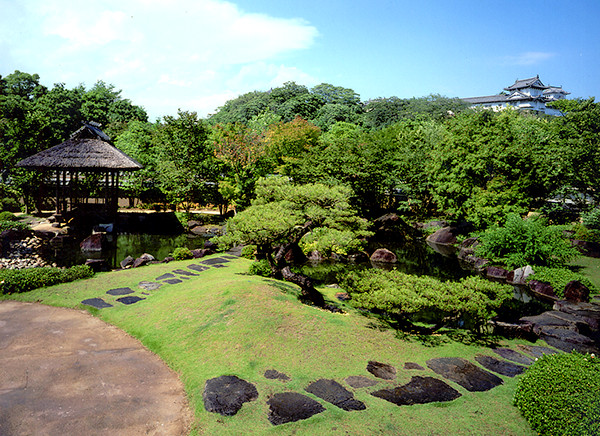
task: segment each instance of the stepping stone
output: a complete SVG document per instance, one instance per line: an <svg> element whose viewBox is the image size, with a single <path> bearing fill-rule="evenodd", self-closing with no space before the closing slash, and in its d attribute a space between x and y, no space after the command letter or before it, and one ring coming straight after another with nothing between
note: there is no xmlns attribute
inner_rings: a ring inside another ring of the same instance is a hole
<svg viewBox="0 0 600 436"><path fill-rule="evenodd" d="M217 258L208 259L201 262L199 263L203 264L208 265L213 265L225 263L229 262L229 260L221 257L217 257Z"/></svg>
<svg viewBox="0 0 600 436"><path fill-rule="evenodd" d="M205 266L195 264L191 264L186 267L188 268L198 272L206 271L209 268Z"/></svg>
<svg viewBox="0 0 600 436"><path fill-rule="evenodd" d="M138 285L139 287L148 291L153 291L158 289L164 284L155 282L147 281L140 281Z"/></svg>
<svg viewBox="0 0 600 436"><path fill-rule="evenodd" d="M147 296L150 295L149 293L145 292L141 292L142 294Z"/></svg>
<svg viewBox="0 0 600 436"><path fill-rule="evenodd" d="M408 384L391 389L385 389L373 392L370 394L376 397L383 399L399 406L407 405L431 403L432 402L445 402L454 400L460 397L461 393L456 390L443 381L432 377L427 377L413 376Z"/></svg>
<svg viewBox="0 0 600 436"><path fill-rule="evenodd" d="M491 351L493 351L502 357L508 360L528 366L532 364L535 361L529 357L523 355L511 349L507 348L496 348Z"/></svg>
<svg viewBox="0 0 600 436"><path fill-rule="evenodd" d="M100 298L92 298L90 299L86 299L81 302L82 304L87 305L100 309L111 307L113 307L113 305L106 302Z"/></svg>
<svg viewBox="0 0 600 436"><path fill-rule="evenodd" d="M517 347L518 348L531 355L536 358L541 357L546 354L557 354L561 352L547 347L542 346L538 346L518 344Z"/></svg>
<svg viewBox="0 0 600 436"><path fill-rule="evenodd" d="M314 415L322 412L326 410L320 403L309 397L295 392L275 393L267 402L269 409L268 419L273 425L277 425L307 419Z"/></svg>
<svg viewBox="0 0 600 436"><path fill-rule="evenodd" d="M145 299L137 296L125 296L127 297L122 297L117 299L116 301L118 301L126 305L128 305L133 304Z"/></svg>
<svg viewBox="0 0 600 436"><path fill-rule="evenodd" d="M363 410L367 408L364 403L354 398L353 394L336 381L327 379L321 379L310 384L305 390L326 401L346 411Z"/></svg>
<svg viewBox="0 0 600 436"><path fill-rule="evenodd" d="M374 361L369 361L366 370L375 376L387 380L394 380L396 377L396 369L391 365Z"/></svg>
<svg viewBox="0 0 600 436"><path fill-rule="evenodd" d="M346 383L353 388L361 388L370 387L380 383L376 380L374 380L364 376L350 376L345 379Z"/></svg>
<svg viewBox="0 0 600 436"><path fill-rule="evenodd" d="M125 295L130 294L134 292L131 288L127 287L123 287L125 288L120 288L112 289L106 292L107 294L115 296Z"/></svg>
<svg viewBox="0 0 600 436"><path fill-rule="evenodd" d="M164 281L165 283L170 284L175 284L182 283L183 280L176 278L172 278L174 279L168 279Z"/></svg>
<svg viewBox="0 0 600 436"><path fill-rule="evenodd" d="M264 374L264 377L268 379L276 379L285 381L289 381L290 377L285 374L280 372L273 369L269 369L271 370L266 370Z"/></svg>
<svg viewBox="0 0 600 436"><path fill-rule="evenodd" d="M175 269L177 270L173 270L173 273L185 276L195 276L199 275L197 273L193 273L182 269Z"/></svg>
<svg viewBox="0 0 600 436"><path fill-rule="evenodd" d="M176 277L174 274L170 273L166 273L156 278L156 280L161 280L172 279Z"/></svg>
<svg viewBox="0 0 600 436"><path fill-rule="evenodd" d="M410 362L406 362L404 366L404 369L407 370L424 370L426 369L416 363Z"/></svg>
<svg viewBox="0 0 600 436"><path fill-rule="evenodd" d="M236 376L221 376L206 381L203 396L205 409L209 412L219 413L224 416L231 416L236 414L241 408L245 402L253 401L258 398L258 391L254 385Z"/></svg>
<svg viewBox="0 0 600 436"><path fill-rule="evenodd" d="M221 256L222 258L232 260L236 259L240 256L237 256L229 254L225 254Z"/></svg>
<svg viewBox="0 0 600 436"><path fill-rule="evenodd" d="M502 379L495 375L482 369L465 359L459 358L435 358L427 361L427 366L436 373L458 384L469 391L486 391L503 383Z"/></svg>
<svg viewBox="0 0 600 436"><path fill-rule="evenodd" d="M228 265L220 264L214 264L213 267L218 268L224 268L228 267Z"/></svg>
<svg viewBox="0 0 600 436"><path fill-rule="evenodd" d="M493 372L506 376L513 377L516 375L521 374L525 371L526 367L490 356L482 355L475 356L475 360L487 369Z"/></svg>

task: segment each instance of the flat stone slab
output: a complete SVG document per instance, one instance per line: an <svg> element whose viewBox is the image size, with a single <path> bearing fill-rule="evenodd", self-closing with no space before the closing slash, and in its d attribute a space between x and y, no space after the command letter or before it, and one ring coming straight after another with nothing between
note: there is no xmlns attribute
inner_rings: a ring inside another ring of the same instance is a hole
<svg viewBox="0 0 600 436"><path fill-rule="evenodd" d="M309 397L295 392L276 393L268 400L269 410L268 419L274 425L280 425L286 423L307 419L318 413L322 413L325 409L320 403Z"/></svg>
<svg viewBox="0 0 600 436"><path fill-rule="evenodd" d="M123 287L125 288L119 288L108 290L106 293L110 295L117 296L130 294L134 292L131 288L127 287Z"/></svg>
<svg viewBox="0 0 600 436"><path fill-rule="evenodd" d="M270 369L265 371L264 376L265 378L270 379L276 379L284 381L289 381L290 377L287 375L278 371L273 369Z"/></svg>
<svg viewBox="0 0 600 436"><path fill-rule="evenodd" d="M310 384L305 390L326 401L346 411L364 410L366 407L364 403L354 398L353 394L336 381L328 379L321 379Z"/></svg>
<svg viewBox="0 0 600 436"><path fill-rule="evenodd" d="M254 385L236 376L221 376L206 381L203 395L204 405L207 411L220 414L224 416L231 416L236 414L241 408L245 402L253 401L258 398L258 391Z"/></svg>
<svg viewBox="0 0 600 436"><path fill-rule="evenodd" d="M193 270L199 272L205 271L209 269L208 267L201 265L193 264L191 264L186 267Z"/></svg>
<svg viewBox="0 0 600 436"><path fill-rule="evenodd" d="M548 344L563 351L568 352L575 350L581 353L596 353L599 351L594 340L573 330L559 327L549 326L543 326L540 330L540 338L542 339Z"/></svg>
<svg viewBox="0 0 600 436"><path fill-rule="evenodd" d="M218 257L216 258L209 259L199 262L202 264L209 265L213 265L227 263L231 261L227 259L222 257Z"/></svg>
<svg viewBox="0 0 600 436"><path fill-rule="evenodd" d="M120 302L123 304L127 305L134 304L142 300L144 300L145 299L137 296L125 296L127 297L122 297L117 299L116 301Z"/></svg>
<svg viewBox="0 0 600 436"><path fill-rule="evenodd" d="M518 348L531 355L535 358L538 358L546 354L557 354L561 352L547 347L542 346L538 346L518 344L517 347Z"/></svg>
<svg viewBox="0 0 600 436"><path fill-rule="evenodd" d="M192 273L192 272L181 269L180 269L173 270L173 273L185 276L196 276L199 274L195 273Z"/></svg>
<svg viewBox="0 0 600 436"><path fill-rule="evenodd" d="M478 367L466 359L458 358L435 358L427 361L427 366L432 370L445 378L458 384L469 391L486 391L495 387L503 383L502 379L497 376Z"/></svg>
<svg viewBox="0 0 600 436"><path fill-rule="evenodd" d="M430 377L413 376L408 384L391 389L384 389L370 393L371 395L383 399L399 406L407 405L431 403L432 402L445 402L454 400L461 396L460 392L453 388L443 381L436 378Z"/></svg>
<svg viewBox="0 0 600 436"><path fill-rule="evenodd" d="M164 284L150 281L140 281L138 285L139 287L148 291L153 291L158 289Z"/></svg>
<svg viewBox="0 0 600 436"><path fill-rule="evenodd" d="M510 377L514 377L516 375L521 374L525 371L526 367L490 356L482 355L475 356L475 360L484 367L489 370L496 373Z"/></svg>
<svg viewBox="0 0 600 436"><path fill-rule="evenodd" d="M416 363L410 362L406 362L404 366L404 369L407 370L426 370L422 366Z"/></svg>
<svg viewBox="0 0 600 436"><path fill-rule="evenodd" d="M170 279L164 280L164 283L171 284L176 284L181 283L184 281L178 278L172 278L174 279Z"/></svg>
<svg viewBox="0 0 600 436"><path fill-rule="evenodd" d="M177 436L189 434L193 418L183 386L178 377L158 356L149 351L131 336L91 315L86 311L2 300L0 304L0 427L0 435L154 435Z"/></svg>
<svg viewBox="0 0 600 436"><path fill-rule="evenodd" d="M520 364L528 366L532 364L534 360L526 356L511 349L507 348L496 348L492 350L492 351L504 358Z"/></svg>
<svg viewBox="0 0 600 436"><path fill-rule="evenodd" d="M168 279L172 279L176 277L174 274L170 273L166 273L156 278L156 280L160 280L159 281Z"/></svg>
<svg viewBox="0 0 600 436"><path fill-rule="evenodd" d="M106 302L100 298L93 298L89 299L86 299L81 302L82 304L94 307L98 309L108 308L109 307L113 307L113 305Z"/></svg>
<svg viewBox="0 0 600 436"><path fill-rule="evenodd" d="M391 365L374 361L369 361L366 370L375 376L387 380L394 380L396 377L396 369Z"/></svg>
<svg viewBox="0 0 600 436"><path fill-rule="evenodd" d="M376 380L374 380L364 376L350 376L345 379L346 383L353 388L361 388L370 387L380 383Z"/></svg>
<svg viewBox="0 0 600 436"><path fill-rule="evenodd" d="M228 265L222 264L218 263L220 264L217 264L211 265L215 268L224 268L228 267Z"/></svg>

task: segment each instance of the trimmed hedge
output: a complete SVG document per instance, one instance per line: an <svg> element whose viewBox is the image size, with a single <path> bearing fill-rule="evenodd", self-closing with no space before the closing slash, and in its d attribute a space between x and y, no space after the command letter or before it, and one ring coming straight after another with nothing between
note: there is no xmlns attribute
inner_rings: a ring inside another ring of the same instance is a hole
<svg viewBox="0 0 600 436"><path fill-rule="evenodd" d="M567 283L576 280L580 282L588 288L592 294L596 294L599 291L585 275L570 270L566 268L557 268L536 266L534 269L534 274L528 276L527 281L536 280L549 283L552 285L557 296L564 297L564 290Z"/></svg>
<svg viewBox="0 0 600 436"><path fill-rule="evenodd" d="M18 221L18 218L11 212L7 211L3 211L1 212L0 213L0 221Z"/></svg>
<svg viewBox="0 0 600 436"><path fill-rule="evenodd" d="M570 354L546 355L538 359L526 372L519 381L514 398L514 403L535 431L542 435L600 435L600 359L592 354L581 354L574 352Z"/></svg>
<svg viewBox="0 0 600 436"><path fill-rule="evenodd" d="M261 260L256 260L250 264L249 269L249 273L253 275L257 275L265 277L271 277L272 271L269 262L265 259Z"/></svg>
<svg viewBox="0 0 600 436"><path fill-rule="evenodd" d="M181 260L192 259L193 257L191 250L185 247L178 247L173 250L172 257L176 260Z"/></svg>
<svg viewBox="0 0 600 436"><path fill-rule="evenodd" d="M0 232L7 230L26 230L30 228L27 224L17 221L0 221Z"/></svg>
<svg viewBox="0 0 600 436"><path fill-rule="evenodd" d="M87 265L79 265L65 269L54 267L31 268L18 270L14 269L6 269L0 270L0 294L6 294L21 293L30 291L37 288L68 282L80 279L92 277L94 274L93 270Z"/></svg>

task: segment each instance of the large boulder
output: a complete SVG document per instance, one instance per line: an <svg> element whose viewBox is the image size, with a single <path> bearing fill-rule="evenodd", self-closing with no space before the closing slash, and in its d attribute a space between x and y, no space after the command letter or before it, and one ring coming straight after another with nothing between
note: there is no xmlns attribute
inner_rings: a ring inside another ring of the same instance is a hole
<svg viewBox="0 0 600 436"><path fill-rule="evenodd" d="M451 245L457 243L456 235L458 234L458 230L453 227L445 227L438 230L432 234L427 237L426 241L430 243L437 244Z"/></svg>
<svg viewBox="0 0 600 436"><path fill-rule="evenodd" d="M91 235L86 238L80 243L80 247L81 251L94 252L98 251L102 251L104 244L106 240L104 233L96 233Z"/></svg>
<svg viewBox="0 0 600 436"><path fill-rule="evenodd" d="M130 267L132 266L135 260L132 256L128 256L124 258L120 263L121 268L126 269L124 268Z"/></svg>
<svg viewBox="0 0 600 436"><path fill-rule="evenodd" d="M135 259L132 265L133 268L137 268L137 267L145 265L156 260L155 259L151 254L145 253L138 257L140 258Z"/></svg>
<svg viewBox="0 0 600 436"><path fill-rule="evenodd" d="M558 299L552 285L546 282L535 280L530 280L528 283L529 288L534 295L539 298L543 300L547 300L554 301Z"/></svg>
<svg viewBox="0 0 600 436"><path fill-rule="evenodd" d="M375 237L377 239L385 238L386 241L392 239L399 240L406 239L407 236L412 237L418 236L418 232L401 218L401 217L394 213L389 213L378 218L374 221Z"/></svg>
<svg viewBox="0 0 600 436"><path fill-rule="evenodd" d="M526 280L530 275L534 274L533 268L528 265L527 266L519 268L509 272L507 276L507 283L515 285L526 285L527 281Z"/></svg>
<svg viewBox="0 0 600 436"><path fill-rule="evenodd" d="M370 259L372 262L389 263L397 263L397 256L391 251L387 249L383 248L379 248L371 255Z"/></svg>
<svg viewBox="0 0 600 436"><path fill-rule="evenodd" d="M508 271L503 268L491 266L486 268L486 276L487 278L502 281L506 280L508 273Z"/></svg>
<svg viewBox="0 0 600 436"><path fill-rule="evenodd" d="M588 302L590 293L589 289L585 285L579 281L575 280L567 283L564 289L564 296L565 300L572 302Z"/></svg>

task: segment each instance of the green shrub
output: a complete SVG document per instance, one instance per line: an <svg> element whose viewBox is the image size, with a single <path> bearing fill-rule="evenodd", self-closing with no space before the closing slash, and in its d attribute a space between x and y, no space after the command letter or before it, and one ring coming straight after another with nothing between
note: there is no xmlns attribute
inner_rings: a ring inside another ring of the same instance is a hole
<svg viewBox="0 0 600 436"><path fill-rule="evenodd" d="M0 271L0 293L7 294L27 292L37 288L68 282L84 278L92 277L94 273L92 269L86 265L80 265L65 269L52 267L34 268L15 270L4 269Z"/></svg>
<svg viewBox="0 0 600 436"><path fill-rule="evenodd" d="M19 202L12 198L7 197L0 200L0 210L14 212L21 212L21 208Z"/></svg>
<svg viewBox="0 0 600 436"><path fill-rule="evenodd" d="M270 277L272 273L270 265L266 259L258 260L251 263L249 269L249 273L253 275L257 275L265 277Z"/></svg>
<svg viewBox="0 0 600 436"><path fill-rule="evenodd" d="M528 264L546 266L562 266L569 260L577 255L577 250L564 238L562 228L558 226L548 226L545 217L535 216L523 220L518 214L509 214L505 226L495 226L485 231L480 237L480 243L475 250L477 255L505 265L509 268L517 268Z"/></svg>
<svg viewBox="0 0 600 436"><path fill-rule="evenodd" d="M29 229L29 226L25 223L24 223L17 221L0 221L0 232L7 230L25 230Z"/></svg>
<svg viewBox="0 0 600 436"><path fill-rule="evenodd" d="M600 208L596 208L588 212L582 213L581 216L582 224L589 229L593 229L600 230Z"/></svg>
<svg viewBox="0 0 600 436"><path fill-rule="evenodd" d="M553 287L557 296L562 297L564 296L564 289L567 283L575 280L579 281L587 287L593 294L598 293L598 290L588 278L582 274L578 273L567 268L562 268L544 267L536 266L534 269L534 274L528 277L526 281L537 280L550 283Z"/></svg>
<svg viewBox="0 0 600 436"><path fill-rule="evenodd" d="M20 220L11 212L7 211L3 211L1 212L0 213L0 221L16 221Z"/></svg>
<svg viewBox="0 0 600 436"><path fill-rule="evenodd" d="M332 252L341 255L346 255L360 251L363 247L364 243L356 237L356 233L349 231L342 231L330 228L317 228L305 235L301 240L299 244L304 253L309 253L315 250L324 255L329 256Z"/></svg>
<svg viewBox="0 0 600 436"><path fill-rule="evenodd" d="M192 253L191 250L185 247L178 247L173 250L172 257L176 260L182 260L194 258Z"/></svg>
<svg viewBox="0 0 600 436"><path fill-rule="evenodd" d="M572 233L573 231L572 238L573 239L591 242L596 242L600 243L600 230L592 228L589 228L581 224L577 223L571 227Z"/></svg>
<svg viewBox="0 0 600 436"><path fill-rule="evenodd" d="M252 260L255 259L255 254L258 246L251 244L244 246L241 251L241 257Z"/></svg>
<svg viewBox="0 0 600 436"><path fill-rule="evenodd" d="M439 324L449 317L457 318L462 317L469 318L470 328L478 328L495 315L495 310L499 308L504 301L512 297L512 290L510 286L492 282L476 276L465 278L457 282L443 282L433 277L409 275L398 271L388 271L373 269L346 274L340 285L352 296L352 304L357 307L388 313L400 318L416 321L425 321Z"/></svg>
<svg viewBox="0 0 600 436"><path fill-rule="evenodd" d="M544 355L531 365L519 381L515 392L514 403L535 431L542 435L600 435L600 359L592 355L574 352L569 354Z"/></svg>

